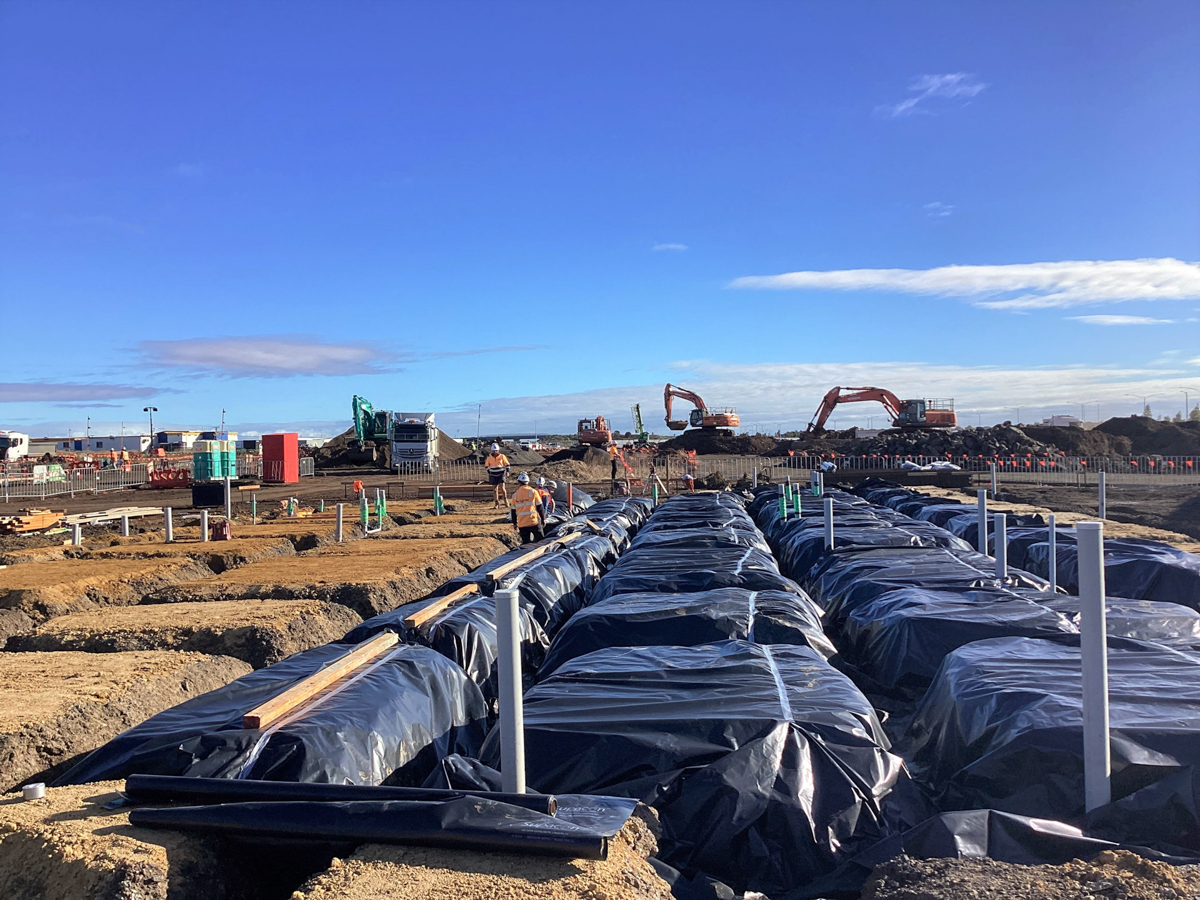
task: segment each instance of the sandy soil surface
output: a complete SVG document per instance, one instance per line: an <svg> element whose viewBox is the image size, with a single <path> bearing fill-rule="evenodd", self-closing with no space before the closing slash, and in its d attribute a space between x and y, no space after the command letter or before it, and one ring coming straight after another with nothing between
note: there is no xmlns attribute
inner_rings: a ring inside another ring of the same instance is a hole
<svg viewBox="0 0 1200 900"><path fill-rule="evenodd" d="M643 821L634 818L610 843L608 858L603 861L558 859L536 856L366 844L347 860L335 860L329 870L309 880L293 897L302 900L498 900L671 900L671 891L644 859L656 849Z"/></svg>
<svg viewBox="0 0 1200 900"><path fill-rule="evenodd" d="M287 559L271 559L238 568L198 583L180 584L149 595L148 602L167 603L255 598L272 599L317 599L342 604L366 618L421 597L448 580L487 562L508 548L493 538L475 538L432 540L399 540L371 539L332 545Z"/></svg>
<svg viewBox="0 0 1200 900"><path fill-rule="evenodd" d="M345 606L314 600L249 600L135 606L71 614L50 620L33 633L14 637L5 648L11 651L78 651L104 653L144 650L175 650L233 657L260 669L292 654L337 639L361 622L361 617Z"/></svg>
<svg viewBox="0 0 1200 900"><path fill-rule="evenodd" d="M1178 486L1162 487L1117 485L1106 488L1107 521L1137 525L1180 533L1200 543L1200 486ZM1001 495L1020 502L1042 505L1054 504L1060 510L1096 517L1098 499L1096 488L1008 485L1001 484Z"/></svg>
<svg viewBox="0 0 1200 900"><path fill-rule="evenodd" d="M138 603L149 593L164 586L211 576L212 571L205 562L189 557L173 559L70 559L14 565L0 570L0 608L20 610L39 623L55 616L102 606L126 606Z"/></svg>
<svg viewBox="0 0 1200 900"><path fill-rule="evenodd" d="M1022 866L985 859L950 859L916 860L903 856L878 866L863 889L862 900L1119 900L1193 900L1200 895L1200 874L1195 867L1176 867L1148 860L1124 851L1105 851L1090 862L1076 860L1061 866Z"/></svg>
<svg viewBox="0 0 1200 900"><path fill-rule="evenodd" d="M1074 488L1045 487L1011 490L1004 488L1000 494L1005 500L989 501L989 509L1017 514L1039 514L1045 516L1052 512L1056 513L1056 521L1060 524L1072 524L1079 521L1096 521L1095 497L1091 496L1091 507L1071 496ZM1110 537L1135 537L1167 543L1189 552L1200 553L1200 542L1188 534L1130 521L1131 515L1121 519L1115 518L1111 488L1108 492L1108 517L1105 521L1104 534ZM969 494L963 490L933 487L920 487L920 492L933 496L965 501ZM1141 500L1135 498L1134 511L1140 508ZM975 502L975 495L972 491L969 497L972 507ZM1129 490L1145 491L1140 487Z"/></svg>
<svg viewBox="0 0 1200 900"><path fill-rule="evenodd" d="M251 670L247 663L226 657L164 651L96 654L77 652L0 654L0 788L9 789L48 769L62 769L73 759L162 710L227 683Z"/></svg>
<svg viewBox="0 0 1200 900"><path fill-rule="evenodd" d="M0 797L0 897L26 900L252 900L240 889L243 879L223 863L215 839L131 827L126 810L106 811L102 805L116 798L121 782L48 789L45 799L25 802L19 794Z"/></svg>
<svg viewBox="0 0 1200 900"><path fill-rule="evenodd" d="M481 524L445 522L444 517L431 519L426 522L398 527L381 535L381 539L452 539L486 537L498 540L511 549L520 545L519 534L509 523L495 524Z"/></svg>

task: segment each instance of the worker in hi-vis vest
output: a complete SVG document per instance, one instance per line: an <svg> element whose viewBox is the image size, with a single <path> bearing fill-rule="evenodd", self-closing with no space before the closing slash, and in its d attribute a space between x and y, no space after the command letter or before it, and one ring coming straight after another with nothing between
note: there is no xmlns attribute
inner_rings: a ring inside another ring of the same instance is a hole
<svg viewBox="0 0 1200 900"><path fill-rule="evenodd" d="M490 483L494 491L494 507L498 507L502 497L506 506L509 505L505 481L510 464L509 460L500 450L499 443L492 443L490 453L484 462Z"/></svg>
<svg viewBox="0 0 1200 900"><path fill-rule="evenodd" d="M518 531L522 544L544 539L544 526L546 519L545 505L541 494L529 484L530 479L527 473L523 472L518 477L519 485L512 498L511 522Z"/></svg>

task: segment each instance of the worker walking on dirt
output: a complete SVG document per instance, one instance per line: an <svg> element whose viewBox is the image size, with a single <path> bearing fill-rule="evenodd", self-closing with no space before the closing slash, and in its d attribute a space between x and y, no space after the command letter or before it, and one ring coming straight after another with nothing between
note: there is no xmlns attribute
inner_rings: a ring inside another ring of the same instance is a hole
<svg viewBox="0 0 1200 900"><path fill-rule="evenodd" d="M505 482L510 463L507 457L500 450L499 443L492 443L491 451L484 463L489 479L489 484L494 488L494 508L499 506L501 498L503 498L505 506L509 506Z"/></svg>
<svg viewBox="0 0 1200 900"><path fill-rule="evenodd" d="M518 477L519 486L514 493L511 516L512 523L518 531L522 545L544 539L544 527L546 519L546 513L541 494L530 483L529 475L522 471Z"/></svg>
<svg viewBox="0 0 1200 900"><path fill-rule="evenodd" d="M539 475L536 481L536 490L542 498L547 517L555 512L555 503L550 489L544 477Z"/></svg>

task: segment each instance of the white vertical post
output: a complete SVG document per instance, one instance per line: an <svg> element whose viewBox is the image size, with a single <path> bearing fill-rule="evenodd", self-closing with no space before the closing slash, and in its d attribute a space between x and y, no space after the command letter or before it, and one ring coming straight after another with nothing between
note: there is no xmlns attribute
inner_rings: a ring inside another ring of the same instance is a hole
<svg viewBox="0 0 1200 900"><path fill-rule="evenodd" d="M758 483L758 466L753 467L752 482L752 487L757 489Z"/></svg>
<svg viewBox="0 0 1200 900"><path fill-rule="evenodd" d="M77 546L81 545L82 541L81 532L81 523L74 523L71 527L71 541L72 545Z"/></svg>
<svg viewBox="0 0 1200 900"><path fill-rule="evenodd" d="M993 518L994 528L994 552L996 577L1003 580L1008 576L1007 556L1006 514L996 513Z"/></svg>
<svg viewBox="0 0 1200 900"><path fill-rule="evenodd" d="M1102 520L1106 518L1106 477L1104 471L1100 471L1098 477L1098 518Z"/></svg>
<svg viewBox="0 0 1200 900"><path fill-rule="evenodd" d="M818 493L823 496L825 493L824 472L818 472Z"/></svg>
<svg viewBox="0 0 1200 900"><path fill-rule="evenodd" d="M232 521L232 506L231 479L227 475L224 480L224 494L225 516L227 520Z"/></svg>
<svg viewBox="0 0 1200 900"><path fill-rule="evenodd" d="M495 590L496 614L499 660L500 715L502 789L510 793L525 793L524 735L518 589L508 588Z"/></svg>
<svg viewBox="0 0 1200 900"><path fill-rule="evenodd" d="M336 542L343 542L344 503L336 503L335 533L335 538Z"/></svg>
<svg viewBox="0 0 1200 900"><path fill-rule="evenodd" d="M978 529L977 544L979 552L988 556L988 544L987 539L988 535L987 518L987 494L986 490L979 489L977 493L978 521Z"/></svg>
<svg viewBox="0 0 1200 900"><path fill-rule="evenodd" d="M997 485L997 469L996 464L994 461L990 463L991 495L993 500L996 499L998 486Z"/></svg>
<svg viewBox="0 0 1200 900"><path fill-rule="evenodd" d="M209 511L205 509L201 511L200 522L200 541L205 542L209 541Z"/></svg>
<svg viewBox="0 0 1200 900"><path fill-rule="evenodd" d="M1056 517L1054 513L1048 515L1049 535L1048 570L1048 579L1050 583L1050 592L1057 592L1057 550Z"/></svg>
<svg viewBox="0 0 1200 900"><path fill-rule="evenodd" d="M824 522L825 544L826 549L833 549L834 545L833 501L829 496L824 499Z"/></svg>
<svg viewBox="0 0 1200 900"><path fill-rule="evenodd" d="M1109 720L1105 602L1105 581L1103 555L1103 524L1099 522L1085 522L1076 524L1081 631L1085 806L1088 811L1108 803L1111 798Z"/></svg>
<svg viewBox="0 0 1200 900"><path fill-rule="evenodd" d="M173 541L173 519L171 507L163 507L165 535L165 540L168 544Z"/></svg>
<svg viewBox="0 0 1200 900"><path fill-rule="evenodd" d="M120 535L123 537L128 537L130 533L130 526L129 517L126 513L121 516L120 527Z"/></svg>

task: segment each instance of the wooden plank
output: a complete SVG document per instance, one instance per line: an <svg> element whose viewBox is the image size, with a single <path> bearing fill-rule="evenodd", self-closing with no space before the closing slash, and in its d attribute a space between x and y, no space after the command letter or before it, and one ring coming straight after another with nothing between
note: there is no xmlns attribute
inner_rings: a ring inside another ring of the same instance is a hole
<svg viewBox="0 0 1200 900"><path fill-rule="evenodd" d="M546 553L559 548L581 537L582 533L573 533L536 548L521 556L501 566L486 573L487 579L492 582L497 581L515 569L542 556Z"/></svg>
<svg viewBox="0 0 1200 900"><path fill-rule="evenodd" d="M281 694L244 714L242 724L243 729L262 729L308 701L330 685L388 651L398 643L398 636L393 632L385 632L357 646L328 666L300 681Z"/></svg>
<svg viewBox="0 0 1200 900"><path fill-rule="evenodd" d="M472 584L463 587L434 601L425 607L405 618L404 623L409 627L415 628L423 625L456 603L479 592L479 585Z"/></svg>

